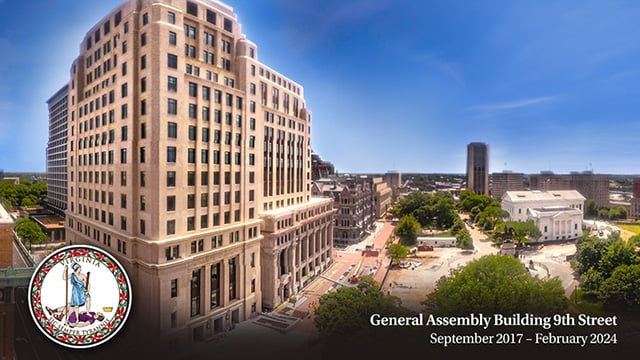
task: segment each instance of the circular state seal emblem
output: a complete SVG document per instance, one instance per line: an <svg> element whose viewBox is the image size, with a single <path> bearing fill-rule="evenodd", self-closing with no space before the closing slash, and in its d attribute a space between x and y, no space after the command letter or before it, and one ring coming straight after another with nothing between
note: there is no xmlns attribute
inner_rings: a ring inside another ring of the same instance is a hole
<svg viewBox="0 0 640 360"><path fill-rule="evenodd" d="M37 326L49 339L63 346L74 348L90 348L104 343L115 335L123 326L129 314L132 298L131 284L123 267L115 258L103 250L90 246L66 246L54 252L44 259L33 274L29 289L29 301L31 314Z"/></svg>

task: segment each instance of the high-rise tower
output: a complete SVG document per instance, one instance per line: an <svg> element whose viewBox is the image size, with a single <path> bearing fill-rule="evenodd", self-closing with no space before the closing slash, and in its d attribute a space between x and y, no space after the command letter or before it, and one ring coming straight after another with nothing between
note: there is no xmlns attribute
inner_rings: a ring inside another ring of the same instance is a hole
<svg viewBox="0 0 640 360"><path fill-rule="evenodd" d="M59 90L47 101L49 113L49 134L46 153L47 157L47 207L55 213L63 216L67 205L67 145L68 105L68 86L65 85Z"/></svg>
<svg viewBox="0 0 640 360"><path fill-rule="evenodd" d="M467 188L473 191L477 194L485 195L489 195L488 162L489 158L488 151L488 145L484 143L470 143L467 148Z"/></svg>

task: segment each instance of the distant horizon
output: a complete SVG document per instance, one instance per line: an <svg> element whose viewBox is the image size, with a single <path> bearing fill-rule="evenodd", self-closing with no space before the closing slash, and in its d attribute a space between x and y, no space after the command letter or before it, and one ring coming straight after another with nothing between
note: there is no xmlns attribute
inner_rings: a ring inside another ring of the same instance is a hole
<svg viewBox="0 0 640 360"><path fill-rule="evenodd" d="M640 111L635 94L640 93L640 43L637 39L640 2L565 1L514 2L505 0L459 4L455 2L400 0L262 0L258 1L222 0L236 11L243 33L258 46L258 59L304 87L305 105L313 114L311 147L323 158L348 173L383 172L390 168L406 173L464 173L466 166L466 144L480 141L489 144L489 169L493 174L506 169L527 174L550 170L558 174L589 170L601 174L640 174L640 157L636 156L640 126ZM69 80L69 71L86 33L123 0L0 1L0 50L5 55L0 60L0 167L24 172L45 170L48 133L47 100Z"/></svg>

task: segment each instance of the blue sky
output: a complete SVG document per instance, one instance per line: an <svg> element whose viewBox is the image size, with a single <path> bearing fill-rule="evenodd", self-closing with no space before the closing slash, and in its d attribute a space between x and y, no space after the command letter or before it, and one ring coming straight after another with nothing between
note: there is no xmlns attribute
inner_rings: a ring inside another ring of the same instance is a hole
<svg viewBox="0 0 640 360"><path fill-rule="evenodd" d="M313 112L312 148L342 172L465 172L466 144L477 141L490 144L490 171L510 170L528 173L550 170L560 173L593 169L597 173L640 174L640 102L640 3L633 1L541 1L303 0L227 0L239 16L244 34L258 45L260 60L304 86L307 104ZM87 30L121 2L117 0L0 0L0 115L0 167L8 171L44 171L47 134L47 99L68 80L70 63L78 55L79 43Z"/></svg>

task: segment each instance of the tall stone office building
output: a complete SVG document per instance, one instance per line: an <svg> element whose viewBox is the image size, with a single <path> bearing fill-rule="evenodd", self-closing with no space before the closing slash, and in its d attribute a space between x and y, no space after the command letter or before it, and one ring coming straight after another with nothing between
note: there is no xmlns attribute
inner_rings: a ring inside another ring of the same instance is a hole
<svg viewBox="0 0 640 360"><path fill-rule="evenodd" d="M572 172L569 174L556 174L548 171L537 174L529 174L531 190L540 190L544 191L559 190L576 190L588 200L594 200L597 206L602 207L606 207L610 206L609 201L609 175L605 174L595 174L591 171L577 172Z"/></svg>
<svg viewBox="0 0 640 360"><path fill-rule="evenodd" d="M72 63L69 87L68 165L68 240L73 244L89 244L112 252L128 271L134 290L134 304L129 326L140 335L147 335L169 346L207 341L263 309L271 309L286 300L332 262L333 200L311 197L311 112L306 108L303 87L258 61L258 47L246 38L231 7L213 0L129 0L119 6L88 31L81 44L79 57Z"/></svg>
<svg viewBox="0 0 640 360"><path fill-rule="evenodd" d="M484 143L469 143L467 149L467 189L471 190L480 195L489 195L489 179L488 175L489 173L488 164L489 160L488 145Z"/></svg>
<svg viewBox="0 0 640 360"><path fill-rule="evenodd" d="M67 204L67 149L68 143L67 139L68 111L68 86L64 85L47 101L49 116L49 134L46 152L47 158L47 207L52 211L58 215L64 215Z"/></svg>

